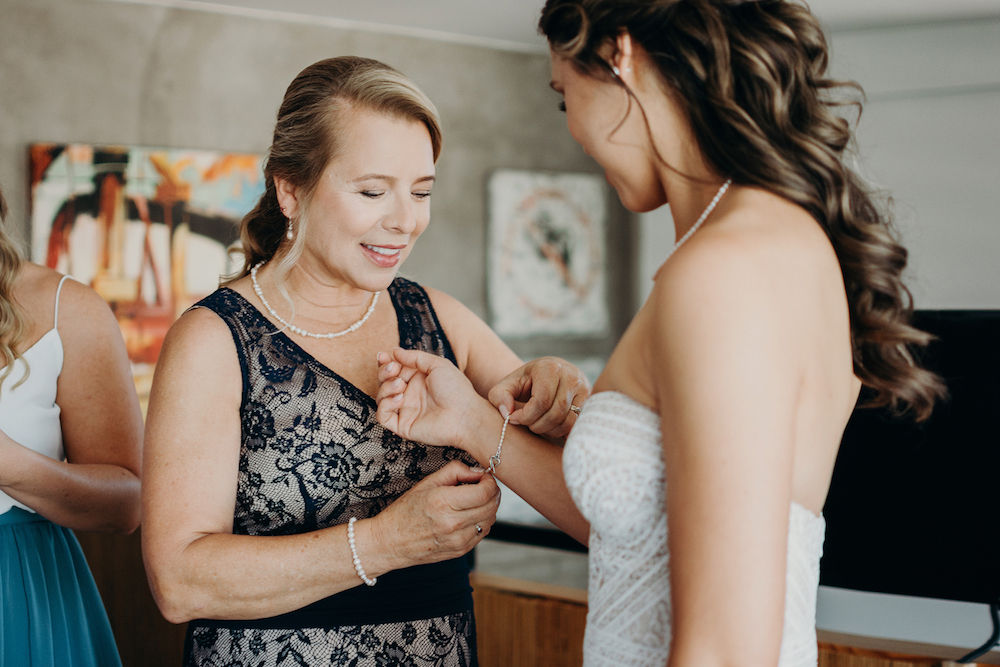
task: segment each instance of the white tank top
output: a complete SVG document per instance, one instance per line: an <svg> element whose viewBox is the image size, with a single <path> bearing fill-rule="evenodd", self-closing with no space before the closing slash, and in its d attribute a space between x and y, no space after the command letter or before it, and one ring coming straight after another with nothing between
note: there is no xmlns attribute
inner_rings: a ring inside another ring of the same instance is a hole
<svg viewBox="0 0 1000 667"><path fill-rule="evenodd" d="M671 638L670 570L667 536L666 489L659 414L619 392L598 392L588 399L566 443L563 458L565 480L575 503L590 522L588 612L584 646L584 667L661 667L667 663ZM816 667L817 657L815 619L820 560L825 531L825 519L792 502L787 547L786 594L779 667Z"/></svg>
<svg viewBox="0 0 1000 667"><path fill-rule="evenodd" d="M0 429L17 443L51 458L59 460L65 460L60 419L60 407L56 404L57 382L63 366L64 356L61 338L57 330L59 298L63 284L69 276L64 276L60 281L56 295L53 327L22 354L24 360L17 358L11 371L0 386ZM32 511L0 490L0 514L6 513L14 506L28 511ZM30 373L21 386L13 387L25 374L25 359L29 363Z"/></svg>

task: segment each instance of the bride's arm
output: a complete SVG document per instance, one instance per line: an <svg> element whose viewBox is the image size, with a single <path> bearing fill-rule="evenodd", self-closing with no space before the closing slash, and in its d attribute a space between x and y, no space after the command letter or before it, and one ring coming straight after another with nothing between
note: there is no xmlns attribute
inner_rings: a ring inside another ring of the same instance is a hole
<svg viewBox="0 0 1000 667"><path fill-rule="evenodd" d="M427 292L451 344L460 368L470 380L478 393L497 407L503 406L511 415L513 423L525 426L535 433L558 440L568 433L577 418L570 410L571 405L581 406L589 395L589 386L586 376L570 362L554 357L543 357L524 364L491 328L459 301L440 291L428 288Z"/></svg>
<svg viewBox="0 0 1000 667"><path fill-rule="evenodd" d="M800 376L795 360L794 323L781 319L781 289L761 278L758 269L736 253L710 256L692 246L668 263L653 292L657 316L649 334L665 458L673 619L670 667L709 665L772 666L777 664L783 629L788 530L794 446L794 415Z"/></svg>

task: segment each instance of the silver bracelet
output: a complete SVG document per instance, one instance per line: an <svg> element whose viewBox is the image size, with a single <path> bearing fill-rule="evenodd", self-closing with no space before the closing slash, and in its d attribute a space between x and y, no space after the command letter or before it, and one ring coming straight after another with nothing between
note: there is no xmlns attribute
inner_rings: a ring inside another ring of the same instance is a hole
<svg viewBox="0 0 1000 667"><path fill-rule="evenodd" d="M348 542L352 554L354 567L358 575L367 586L374 586L377 582L377 578L369 578L366 573L361 563L357 553L355 536L354 525L357 520L356 517L351 517L348 523Z"/></svg>
<svg viewBox="0 0 1000 667"><path fill-rule="evenodd" d="M501 452L504 441L506 429L510 420L510 416L509 414L505 417L496 453L490 457L487 472L495 474L497 466L501 463Z"/></svg>

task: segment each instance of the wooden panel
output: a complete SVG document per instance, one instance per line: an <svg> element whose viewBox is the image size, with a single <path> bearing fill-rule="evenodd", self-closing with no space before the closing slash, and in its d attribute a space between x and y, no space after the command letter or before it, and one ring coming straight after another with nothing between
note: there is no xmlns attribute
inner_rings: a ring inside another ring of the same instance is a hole
<svg viewBox="0 0 1000 667"><path fill-rule="evenodd" d="M897 640L836 632L820 629L817 632L820 646L828 645L851 651L857 654L867 653L875 655L904 656L927 656L926 660L939 661L941 665L947 667L970 651L970 647L947 646L913 641ZM1000 651L994 650L978 658L978 665L1000 665Z"/></svg>
<svg viewBox="0 0 1000 667"><path fill-rule="evenodd" d="M921 657L899 653L866 649L837 645L825 642L819 642L819 656L818 667L948 667L955 664L941 659ZM969 667L977 667L973 664Z"/></svg>
<svg viewBox="0 0 1000 667"><path fill-rule="evenodd" d="M141 556L140 532L127 536L99 533L78 532L77 536L84 551L105 604L118 645L124 667L178 667L182 660L183 641L186 625L173 625L164 620L151 596Z"/></svg>
<svg viewBox="0 0 1000 667"><path fill-rule="evenodd" d="M587 612L585 592L562 587L533 583L474 573L472 580L476 619L480 667L579 667L582 663L582 645Z"/></svg>

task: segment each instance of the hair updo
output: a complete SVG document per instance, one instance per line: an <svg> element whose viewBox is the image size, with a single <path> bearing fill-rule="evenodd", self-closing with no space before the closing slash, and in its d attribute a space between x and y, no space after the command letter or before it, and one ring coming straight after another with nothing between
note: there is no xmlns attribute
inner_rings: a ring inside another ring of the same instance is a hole
<svg viewBox="0 0 1000 667"><path fill-rule="evenodd" d="M912 411L919 420L928 418L937 399L946 394L942 379L917 364L913 351L927 345L932 337L910 325L913 298L901 278L908 252L897 242L887 215L876 204L875 195L844 162L854 137L848 121L834 112L837 107L855 104L860 114L861 102L835 93L852 89L857 98L860 86L826 78L829 51L819 22L804 6L783 0L547 0L538 26L556 55L567 58L580 73L615 81L624 87L601 54L624 31L646 51L662 77L665 91L685 111L702 152L716 172L737 184L763 188L803 207L823 228L835 249L843 274L850 311L854 370L869 391L868 407L888 406L897 412Z"/></svg>
<svg viewBox="0 0 1000 667"><path fill-rule="evenodd" d="M435 162L440 154L442 139L439 117L435 106L413 82L397 70L376 60L352 56L345 56L319 61L300 72L288 87L278 113L272 141L264 167L265 191L254 209L243 218L240 228L241 250L245 257L243 269L236 277L246 276L261 261L275 260L274 279L286 297L282 279L301 254L303 233L308 224L309 204L325 168L342 150L341 134L346 113L358 109L423 123L429 132ZM284 179L298 189L299 208L293 241L286 240L288 221L279 208L274 178Z"/></svg>

